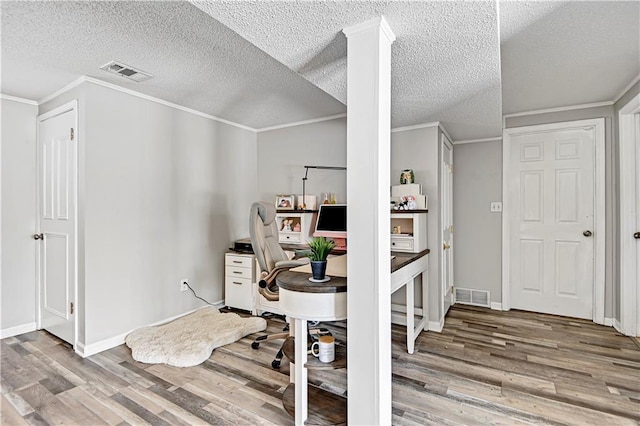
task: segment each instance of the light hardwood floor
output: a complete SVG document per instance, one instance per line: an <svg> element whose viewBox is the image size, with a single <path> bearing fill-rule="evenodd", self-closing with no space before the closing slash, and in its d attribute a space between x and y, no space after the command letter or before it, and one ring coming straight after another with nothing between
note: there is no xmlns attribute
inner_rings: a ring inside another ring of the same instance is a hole
<svg viewBox="0 0 640 426"><path fill-rule="evenodd" d="M599 326L587 321L515 311L503 312L458 305L449 312L443 333L422 333L417 342L416 354L408 355L404 349L402 327L393 327L393 423L398 425L451 424L540 424L613 425L636 424L640 421L640 349L632 339L620 335L612 328ZM66 344L45 332L35 332L1 340L1 425L44 424L110 425L139 424L168 425L209 424L288 425L294 423L281 405L281 395L288 383L289 364L285 360L280 371L271 370L270 363L281 341L267 342L257 351L250 348L253 335L215 351L209 360L197 367L181 368L136 363L124 345L85 359L74 354ZM310 372L310 382L338 394L346 393L346 370ZM344 323L337 323L330 326L338 340L345 339ZM284 323L270 319L268 332L278 332Z"/></svg>

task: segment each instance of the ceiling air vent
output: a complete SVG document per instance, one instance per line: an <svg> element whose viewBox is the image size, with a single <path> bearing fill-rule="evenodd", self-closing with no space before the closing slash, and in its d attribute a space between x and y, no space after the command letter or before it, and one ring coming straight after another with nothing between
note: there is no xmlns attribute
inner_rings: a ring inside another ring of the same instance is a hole
<svg viewBox="0 0 640 426"><path fill-rule="evenodd" d="M125 64L114 61L112 61L100 67L100 69L116 74L134 81L139 82L147 80L154 76L150 74Z"/></svg>

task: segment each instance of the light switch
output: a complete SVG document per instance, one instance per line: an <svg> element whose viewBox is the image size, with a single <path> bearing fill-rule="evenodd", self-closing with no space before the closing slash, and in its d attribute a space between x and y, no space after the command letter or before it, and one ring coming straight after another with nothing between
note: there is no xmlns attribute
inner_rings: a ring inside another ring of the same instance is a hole
<svg viewBox="0 0 640 426"><path fill-rule="evenodd" d="M491 202L490 205L490 211L493 212L502 212L502 202L497 201L495 202Z"/></svg>

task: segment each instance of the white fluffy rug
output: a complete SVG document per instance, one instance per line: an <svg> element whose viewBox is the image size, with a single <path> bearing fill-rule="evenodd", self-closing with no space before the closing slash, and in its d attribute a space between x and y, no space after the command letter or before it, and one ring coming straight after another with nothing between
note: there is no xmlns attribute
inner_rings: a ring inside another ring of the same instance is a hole
<svg viewBox="0 0 640 426"><path fill-rule="evenodd" d="M207 360L215 348L234 342L249 334L265 330L266 322L263 318L255 317L243 318L234 313L220 313L216 308L208 306L164 325L137 329L127 336L125 342L132 351L132 357L137 361L147 363L165 363L169 365L180 367L187 367L197 365Z"/></svg>

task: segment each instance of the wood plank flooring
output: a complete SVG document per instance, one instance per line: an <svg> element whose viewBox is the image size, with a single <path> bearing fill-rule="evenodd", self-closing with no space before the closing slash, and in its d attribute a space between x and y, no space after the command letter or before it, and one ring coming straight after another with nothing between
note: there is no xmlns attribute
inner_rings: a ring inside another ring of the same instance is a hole
<svg viewBox="0 0 640 426"><path fill-rule="evenodd" d="M613 328L600 326L587 321L516 311L502 312L456 304L450 311L442 333L422 333L417 341L416 353L410 356L404 349L405 334L402 327L393 326L393 425L524 424L626 425L640 423L640 349L633 339L619 335ZM204 424L289 425L294 423L282 407L281 396L289 382L289 363L284 359L280 371L272 370L270 364L282 341L263 342L259 350L250 349L253 335L214 351L209 360L197 367L183 368L138 363L131 358L129 349L123 345L85 359L75 355L68 345L45 332L39 331L1 340L1 425L127 425L195 425ZM346 370L310 372L310 382L334 393L346 395ZM344 321L328 325L338 340L344 340L346 332ZM269 319L268 333L279 332L284 324L279 319Z"/></svg>

